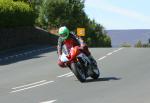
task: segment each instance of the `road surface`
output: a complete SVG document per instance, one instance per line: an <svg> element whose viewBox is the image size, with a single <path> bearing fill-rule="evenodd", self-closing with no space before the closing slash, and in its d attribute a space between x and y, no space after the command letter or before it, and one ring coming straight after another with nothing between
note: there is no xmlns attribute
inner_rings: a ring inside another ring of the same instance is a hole
<svg viewBox="0 0 150 103"><path fill-rule="evenodd" d="M23 53L17 54L0 59L0 103L150 103L150 49L121 48L91 48L90 50L97 61L99 68L100 66L101 75L98 80L94 81L90 78L84 83L80 83L71 72L68 68L59 68L57 64L57 55L56 51L51 48L44 48L39 50L34 50Z"/></svg>

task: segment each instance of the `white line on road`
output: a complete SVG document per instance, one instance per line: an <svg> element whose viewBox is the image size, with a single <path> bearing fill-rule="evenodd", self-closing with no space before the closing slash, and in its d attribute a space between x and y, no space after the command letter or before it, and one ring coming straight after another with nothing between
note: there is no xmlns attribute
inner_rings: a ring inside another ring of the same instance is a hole
<svg viewBox="0 0 150 103"><path fill-rule="evenodd" d="M102 60L108 56L112 55L114 53L119 51L123 49L124 48L120 48L116 50L114 50L114 51L109 53L102 57L98 59L99 61Z"/></svg>
<svg viewBox="0 0 150 103"><path fill-rule="evenodd" d="M9 92L12 93L18 92L22 91L33 88L37 87L48 84L53 82L55 81L50 81L46 82L36 85L29 87L16 90Z"/></svg>
<svg viewBox="0 0 150 103"><path fill-rule="evenodd" d="M107 57L105 56L102 57L97 60L101 60Z"/></svg>
<svg viewBox="0 0 150 103"><path fill-rule="evenodd" d="M60 78L61 77L67 76L73 73L71 72L65 74L58 76L56 76Z"/></svg>
<svg viewBox="0 0 150 103"><path fill-rule="evenodd" d="M118 52L119 51L123 49L124 48L120 48L118 49L113 51L112 53Z"/></svg>
<svg viewBox="0 0 150 103"><path fill-rule="evenodd" d="M114 50L113 53L117 52L119 50Z"/></svg>
<svg viewBox="0 0 150 103"><path fill-rule="evenodd" d="M56 100L52 100L50 101L40 102L43 103L51 103L56 102Z"/></svg>
<svg viewBox="0 0 150 103"><path fill-rule="evenodd" d="M73 73L68 75L65 77L70 77L75 75Z"/></svg>
<svg viewBox="0 0 150 103"><path fill-rule="evenodd" d="M46 82L46 80L43 80L41 81L29 84L16 87L12 88L13 89L17 89L26 87L37 84L44 82Z"/></svg>
<svg viewBox="0 0 150 103"><path fill-rule="evenodd" d="M114 53L112 52L111 52L106 55L112 55Z"/></svg>

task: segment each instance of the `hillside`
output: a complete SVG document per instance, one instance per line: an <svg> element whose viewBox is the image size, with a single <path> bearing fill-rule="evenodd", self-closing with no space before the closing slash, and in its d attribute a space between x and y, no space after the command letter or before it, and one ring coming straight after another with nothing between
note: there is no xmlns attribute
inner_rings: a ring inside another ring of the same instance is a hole
<svg viewBox="0 0 150 103"><path fill-rule="evenodd" d="M150 38L150 29L133 29L129 30L106 30L107 34L111 37L112 47L117 47L126 42L127 43L131 44L133 46L136 42L137 44L137 41L141 40L143 44L144 43L147 43L149 38Z"/></svg>

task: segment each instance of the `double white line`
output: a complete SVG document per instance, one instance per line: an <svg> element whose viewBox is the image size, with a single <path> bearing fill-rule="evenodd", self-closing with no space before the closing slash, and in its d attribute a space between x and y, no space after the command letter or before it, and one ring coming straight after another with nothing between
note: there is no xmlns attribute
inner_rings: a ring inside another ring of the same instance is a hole
<svg viewBox="0 0 150 103"><path fill-rule="evenodd" d="M65 77L70 77L74 75L72 72L70 72L59 76L57 76L58 78Z"/></svg>
<svg viewBox="0 0 150 103"><path fill-rule="evenodd" d="M53 82L55 81L51 81L43 80L41 81L29 84L16 87L12 88L13 91L9 92L12 93L19 92L25 90L37 87L48 84Z"/></svg>

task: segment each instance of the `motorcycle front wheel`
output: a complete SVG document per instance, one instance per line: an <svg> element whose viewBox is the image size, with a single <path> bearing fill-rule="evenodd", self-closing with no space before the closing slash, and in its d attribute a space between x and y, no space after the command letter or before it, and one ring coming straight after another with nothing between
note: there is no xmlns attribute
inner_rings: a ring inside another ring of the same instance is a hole
<svg viewBox="0 0 150 103"><path fill-rule="evenodd" d="M79 67L77 63L71 63L71 67L72 71L80 82L85 82L86 81L86 77L84 71L83 72L82 68Z"/></svg>
<svg viewBox="0 0 150 103"><path fill-rule="evenodd" d="M100 75L100 72L98 67L96 67L92 69L92 73L91 77L94 79L98 79Z"/></svg>

